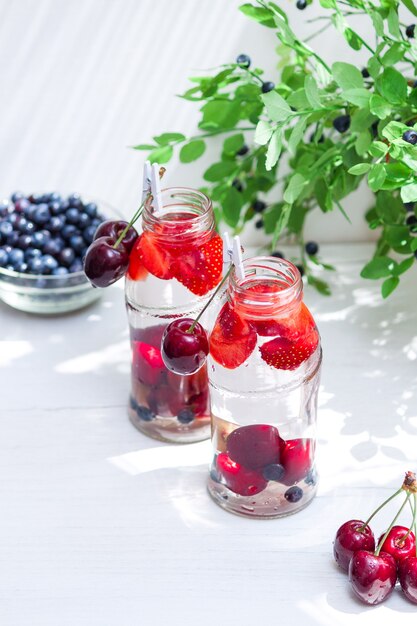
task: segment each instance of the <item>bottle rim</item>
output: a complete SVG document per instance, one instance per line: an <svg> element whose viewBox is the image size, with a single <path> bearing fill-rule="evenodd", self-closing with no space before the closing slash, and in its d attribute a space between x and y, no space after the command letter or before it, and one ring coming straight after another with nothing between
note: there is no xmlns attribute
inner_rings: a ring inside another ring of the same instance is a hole
<svg viewBox="0 0 417 626"><path fill-rule="evenodd" d="M166 234L171 237L181 237L206 230L210 230L214 228L214 216L212 203L209 197L201 191L187 187L171 187L162 189L160 195L162 207L159 211L155 210L152 195L145 201L142 219L144 229L154 231L161 223L168 229ZM170 216L181 211L183 208L185 215L181 216L181 222L184 226L184 231L179 232L175 227L175 220L170 218Z"/></svg>

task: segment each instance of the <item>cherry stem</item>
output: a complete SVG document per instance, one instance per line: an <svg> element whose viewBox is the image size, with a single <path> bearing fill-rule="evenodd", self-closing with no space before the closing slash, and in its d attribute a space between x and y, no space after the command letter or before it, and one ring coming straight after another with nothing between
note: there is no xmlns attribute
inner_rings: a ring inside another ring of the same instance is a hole
<svg viewBox="0 0 417 626"><path fill-rule="evenodd" d="M358 532L362 532L364 531L366 527L373 518L382 508L403 491L402 487L382 503L371 515L363 525L359 528L358 527Z"/></svg>
<svg viewBox="0 0 417 626"><path fill-rule="evenodd" d="M193 332L196 325L206 310L222 287L229 276L234 265L231 264L223 278L210 298L191 325L189 329L185 332L190 334Z"/></svg>
<svg viewBox="0 0 417 626"><path fill-rule="evenodd" d="M415 526L416 522L416 497L414 497L414 506L409 500L411 508L413 517L412 516L412 521L409 528L407 532L402 538L400 542L403 545L406 540Z"/></svg>
<svg viewBox="0 0 417 626"><path fill-rule="evenodd" d="M375 556L379 556L382 546L383 545L391 530L407 503L409 499L411 494L409 493L408 493L403 503L387 530L378 544L377 548L375 552Z"/></svg>
<svg viewBox="0 0 417 626"><path fill-rule="evenodd" d="M414 494L414 511L416 514L417 506L417 495L415 492ZM415 517L414 522L414 532L416 538L417 536L417 520ZM417 540L416 542L416 559L417 557Z"/></svg>
<svg viewBox="0 0 417 626"><path fill-rule="evenodd" d="M113 248L117 248L123 240L126 235L128 231L139 218L141 216L145 202L151 197L151 194L149 193L139 207L130 221L121 233L113 246Z"/></svg>

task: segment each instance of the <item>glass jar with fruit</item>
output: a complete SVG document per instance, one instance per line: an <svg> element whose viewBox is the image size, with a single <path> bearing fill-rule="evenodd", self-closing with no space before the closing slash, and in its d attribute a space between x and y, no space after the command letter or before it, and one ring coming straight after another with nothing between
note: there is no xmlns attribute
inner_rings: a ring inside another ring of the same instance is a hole
<svg viewBox="0 0 417 626"><path fill-rule="evenodd" d="M322 357L319 335L312 316L302 299L303 287L299 270L286 260L270 257L258 257L245 260L243 279L233 268L218 307L212 307L215 320L209 337L209 369L212 423L213 460L208 481L208 490L213 499L226 510L249 517L270 518L291 514L305 507L315 495L317 479L315 465L316 431L316 409Z"/></svg>
<svg viewBox="0 0 417 626"><path fill-rule="evenodd" d="M145 202L142 218L143 231L132 248L126 279L125 295L130 331L132 354L131 394L129 408L129 418L136 427L147 435L161 440L180 443L200 441L210 436L210 413L207 366L181 366L180 359L172 369L166 366L161 351L162 337L167 326L174 322L170 337L174 338L166 350L174 357L177 349L193 352L198 336L180 331L183 318L196 318L222 277L222 238L216 232L211 201L201 192L183 188L162 189L159 207L150 195ZM204 332L200 340L207 342Z"/></svg>

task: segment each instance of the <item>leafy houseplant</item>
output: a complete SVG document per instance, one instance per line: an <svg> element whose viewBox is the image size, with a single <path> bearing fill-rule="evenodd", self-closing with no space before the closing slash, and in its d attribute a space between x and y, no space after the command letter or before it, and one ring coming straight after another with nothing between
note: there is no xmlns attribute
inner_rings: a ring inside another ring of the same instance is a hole
<svg viewBox="0 0 417 626"><path fill-rule="evenodd" d="M320 20L317 35L329 27L336 28L354 51L363 50L369 54L362 71L350 63L334 62L331 66L294 33L282 8L273 2L258 0L253 4L243 4L239 10L266 28L274 29L279 43L277 51L282 70L279 84L264 80L262 69L252 69L249 57L240 54L235 63L224 64L216 73L192 78L193 86L180 96L199 105L201 113L198 135L186 138L182 133L165 133L153 138L154 143L138 145L136 149L148 151L151 162L167 163L178 148L180 161L188 163L202 156L211 137L225 135L220 156L204 173L208 193L213 198L217 217L239 232L248 220L256 219L256 225L272 236L272 250L282 236L289 237L300 245L300 260L309 282L324 294L330 293L327 284L316 277L312 269L316 266L334 269L318 260L315 242L305 246L303 228L307 213L318 206L325 213L337 208L349 219L340 203L365 179L375 198L374 206L365 214L369 227L380 232L374 256L364 267L361 274L364 278L382 279L382 296L387 297L398 285L402 274L414 265L417 249L417 129L417 83L416 79L417 47L413 25L400 23L399 10L401 4L416 17L417 9L412 0L320 0L321 6L329 11L312 22ZM368 21L370 36L367 42L348 23L357 15ZM281 192L281 200L268 203L259 198L259 193L268 194L276 186ZM297 7L303 11L313 0L297 0Z"/></svg>

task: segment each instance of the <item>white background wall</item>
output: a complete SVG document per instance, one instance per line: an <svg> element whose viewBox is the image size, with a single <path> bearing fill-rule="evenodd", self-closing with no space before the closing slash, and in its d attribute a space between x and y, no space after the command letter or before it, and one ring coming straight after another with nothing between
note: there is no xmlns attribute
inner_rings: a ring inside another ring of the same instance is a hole
<svg viewBox="0 0 417 626"><path fill-rule="evenodd" d="M198 70L215 66L234 59L241 51L250 54L255 64L267 69L266 79L277 79L274 33L243 16L237 9L241 2L234 0L0 0L0 66L2 89L0 101L0 193L5 195L14 190L75 190L106 199L128 216L137 204L144 154L131 150L129 146L149 140L152 135L168 130L194 134L198 113L195 105L174 97L188 86L187 78ZM323 216L316 210L309 221L309 233L320 241L329 240L351 241L369 238L369 233L363 221L363 213L370 201L369 191L363 190L346 204L353 222L351 228L338 212ZM345 47L340 37L330 29L313 43L330 62L345 57L361 66L357 55ZM190 167L173 162L169 167L167 183L199 186L207 156ZM316 4L300 13L292 0L281 0L280 4L289 12L292 23L300 34L307 33L318 26L304 23L322 11ZM368 24L366 20L358 25L365 35Z"/></svg>

